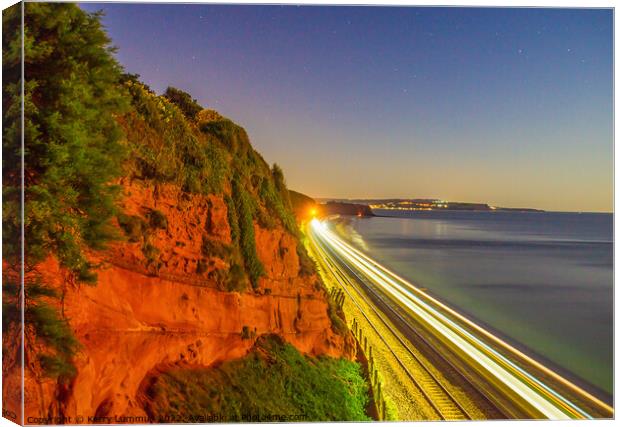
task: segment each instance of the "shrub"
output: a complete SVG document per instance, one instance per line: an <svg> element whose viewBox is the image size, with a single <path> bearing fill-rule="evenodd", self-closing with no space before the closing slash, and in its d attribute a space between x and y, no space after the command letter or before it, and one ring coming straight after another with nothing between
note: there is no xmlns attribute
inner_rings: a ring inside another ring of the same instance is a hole
<svg viewBox="0 0 620 427"><path fill-rule="evenodd" d="M202 274L206 272L207 270L207 263L205 259L201 259L197 261L196 273L198 274Z"/></svg>
<svg viewBox="0 0 620 427"><path fill-rule="evenodd" d="M252 331L249 326L245 325L242 328L241 334L241 338L244 340L251 339L255 338L256 334L256 330Z"/></svg>
<svg viewBox="0 0 620 427"><path fill-rule="evenodd" d="M196 116L196 114L202 110L202 108L195 99L192 98L191 95L183 91L173 87L168 87L165 92L163 96L179 107L182 112L184 113L187 118L192 119Z"/></svg>
<svg viewBox="0 0 620 427"><path fill-rule="evenodd" d="M164 96L158 96L147 90L142 84L129 80L125 84L132 97L133 111L125 115L121 121L127 134L127 139L132 150L132 165L134 173L140 178L154 180L158 182L174 182L188 192L202 194L220 194L224 183L228 177L229 163L224 149L195 131L194 125L185 116L179 107Z"/></svg>
<svg viewBox="0 0 620 427"><path fill-rule="evenodd" d="M143 255L144 255L147 261L147 265L153 265L157 258L160 252L159 249L149 242L145 242L142 248Z"/></svg>
<svg viewBox="0 0 620 427"><path fill-rule="evenodd" d="M245 273L242 267L238 263L233 263L228 271L226 283L226 290L230 292L239 291L244 291L246 288L246 280Z"/></svg>
<svg viewBox="0 0 620 427"><path fill-rule="evenodd" d="M339 335L344 336L348 333L348 329L346 324L343 319L344 315L341 310L338 310L336 300L335 302L333 294L329 295L327 300L328 304L328 317L330 318L332 326L332 330Z"/></svg>
<svg viewBox="0 0 620 427"><path fill-rule="evenodd" d="M118 223L125 233L129 241L133 243L138 242L142 240L146 231L146 223L139 216L135 216L123 214L119 214L117 217Z"/></svg>
<svg viewBox="0 0 620 427"><path fill-rule="evenodd" d="M201 251L203 255L213 257L217 257L226 260L232 253L232 248L218 240L213 239L204 234L202 238Z"/></svg>
<svg viewBox="0 0 620 427"><path fill-rule="evenodd" d="M97 282L98 276L93 270L93 264L87 261L82 266L76 274L76 276L79 281L89 285L95 285Z"/></svg>
<svg viewBox="0 0 620 427"><path fill-rule="evenodd" d="M295 236L299 235L298 227L290 208L285 207L280 193L276 191L270 179L264 179L260 186L260 197L264 202L275 217L279 218L288 232Z"/></svg>
<svg viewBox="0 0 620 427"><path fill-rule="evenodd" d="M256 289L258 285L258 280L264 273L264 268L257 255L254 230L253 217L253 210L249 195L242 186L237 177L233 181L233 196L235 200L235 205L238 216L239 229L240 233L240 246L246 270L248 273L252 286Z"/></svg>
<svg viewBox="0 0 620 427"><path fill-rule="evenodd" d="M286 186L283 170L281 168L278 164L274 163L272 167L271 173L274 183L275 187L281 198L285 207L289 210L292 210L292 206L289 192Z"/></svg>
<svg viewBox="0 0 620 427"><path fill-rule="evenodd" d="M199 127L206 125L211 122L224 120L224 117L220 115L217 111L209 109L204 109L197 113L195 118Z"/></svg>
<svg viewBox="0 0 620 427"><path fill-rule="evenodd" d="M277 224L275 220L273 215L262 207L258 206L255 211L256 213L257 221L261 228L271 230L275 229Z"/></svg>
<svg viewBox="0 0 620 427"><path fill-rule="evenodd" d="M300 266L300 276L309 276L315 273L315 262L311 259L302 243L298 241L296 249L299 260Z"/></svg>
<svg viewBox="0 0 620 427"><path fill-rule="evenodd" d="M232 153L237 153L239 150L244 148L243 145L244 140L241 128L229 119L223 118L225 119L199 123L199 129L204 133L215 136L222 144L226 149Z"/></svg>
<svg viewBox="0 0 620 427"><path fill-rule="evenodd" d="M227 217L231 232L231 240L235 243L238 241L240 233L238 219L235 204L232 199L229 195L225 195L225 201L227 208Z"/></svg>
<svg viewBox="0 0 620 427"><path fill-rule="evenodd" d="M149 223L152 228L159 229L167 229L168 224L166 216L162 212L158 210L151 210L149 213Z"/></svg>
<svg viewBox="0 0 620 427"><path fill-rule="evenodd" d="M348 329L345 323L341 318L339 314L335 308L331 303L328 309L328 314L332 324L332 330L336 333L342 336L346 335Z"/></svg>

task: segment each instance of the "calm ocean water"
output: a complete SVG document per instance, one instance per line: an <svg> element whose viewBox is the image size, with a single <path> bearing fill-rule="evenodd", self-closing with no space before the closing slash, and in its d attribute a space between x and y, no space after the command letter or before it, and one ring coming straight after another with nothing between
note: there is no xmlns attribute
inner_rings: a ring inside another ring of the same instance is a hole
<svg viewBox="0 0 620 427"><path fill-rule="evenodd" d="M526 348L561 368L608 394L612 393L613 373L613 215L608 214L434 211L405 212L376 210L377 214L392 217L351 218L349 224L355 230L353 242L389 268L472 317L498 331L509 340Z"/></svg>

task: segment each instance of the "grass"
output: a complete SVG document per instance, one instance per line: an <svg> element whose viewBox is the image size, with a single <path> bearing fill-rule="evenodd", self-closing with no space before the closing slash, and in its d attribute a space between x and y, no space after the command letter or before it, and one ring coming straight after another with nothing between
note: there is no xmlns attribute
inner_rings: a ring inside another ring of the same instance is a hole
<svg viewBox="0 0 620 427"><path fill-rule="evenodd" d="M359 364L348 360L325 357L316 358L302 355L292 346L277 336L262 336L257 341L255 348L244 358L226 362L214 368L176 368L157 377L146 391L145 410L155 420L168 416L182 419L193 416L215 414L221 414L225 421L247 421L247 416L264 420L276 416L303 416L293 421L370 421L364 410L368 402L368 384L362 376L362 369Z"/></svg>

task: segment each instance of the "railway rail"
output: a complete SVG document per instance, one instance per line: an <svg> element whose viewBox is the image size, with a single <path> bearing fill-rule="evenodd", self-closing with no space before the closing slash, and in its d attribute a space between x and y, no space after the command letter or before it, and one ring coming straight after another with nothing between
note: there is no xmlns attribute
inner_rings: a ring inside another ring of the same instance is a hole
<svg viewBox="0 0 620 427"><path fill-rule="evenodd" d="M359 310L371 327L375 330L386 347L416 387L421 393L440 419L445 420L469 420L474 419L467 410L442 382L431 370L423 360L412 350L410 346L400 335L380 311L376 309L355 283L343 272L341 268L333 263L320 252L329 249L324 247L320 248L315 246L314 251L321 261L322 265L329 269L350 300ZM396 352L374 324L372 319L366 314L348 287L354 288L358 298L364 301L373 311L375 315L414 360L415 366L409 366L398 356ZM351 274L358 276L355 272L349 270ZM412 373L412 367L416 374Z"/></svg>
<svg viewBox="0 0 620 427"><path fill-rule="evenodd" d="M310 225L310 241L325 267L338 281L340 286L353 298L361 298L370 316L382 323L398 342L396 347L406 349L416 361L415 366L420 372L439 373L439 377L427 384L424 379L416 378L417 387L426 387L425 396L439 406L444 404L446 393L432 396L443 377L452 388L455 377L459 385L457 397L466 390L462 402L470 402L470 391L485 398L475 402L489 402L496 412L512 418L536 418L565 419L612 418L614 412L612 407L482 327L395 274L335 236L324 222L313 220ZM437 407L437 412L443 418L451 415L450 410ZM433 370L425 366L423 359L427 359ZM453 397L447 402L461 403ZM351 296L354 288L357 297ZM415 352L423 355L421 360ZM367 314L359 307L361 314ZM466 411L460 415L467 417Z"/></svg>

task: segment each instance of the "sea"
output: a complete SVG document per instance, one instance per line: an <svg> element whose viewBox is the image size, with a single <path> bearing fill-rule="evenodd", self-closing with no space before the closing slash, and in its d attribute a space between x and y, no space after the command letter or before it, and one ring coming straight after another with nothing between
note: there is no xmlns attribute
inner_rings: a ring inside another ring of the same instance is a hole
<svg viewBox="0 0 620 427"><path fill-rule="evenodd" d="M377 217L350 217L336 227L345 227L350 241L380 263L475 320L606 400L612 396L613 382L613 214L598 213L525 212L503 211L420 211L373 210Z"/></svg>

